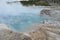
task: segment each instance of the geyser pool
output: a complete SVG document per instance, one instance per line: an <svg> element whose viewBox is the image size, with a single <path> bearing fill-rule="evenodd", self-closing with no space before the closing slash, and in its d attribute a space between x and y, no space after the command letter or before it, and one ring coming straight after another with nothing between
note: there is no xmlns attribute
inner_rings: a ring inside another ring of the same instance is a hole
<svg viewBox="0 0 60 40"><path fill-rule="evenodd" d="M40 16L40 12L43 8L44 7L40 7L36 6L38 7L34 6L30 6L30 7L23 6L19 3L7 4L6 2L8 1L4 0L0 0L0 4L3 4L1 5L0 6L0 24L3 23L3 24L7 24L9 28L10 27L12 30L17 31L21 31L22 32L27 31L28 28L31 28L29 25L36 23L42 23L40 22L46 19L47 18Z"/></svg>

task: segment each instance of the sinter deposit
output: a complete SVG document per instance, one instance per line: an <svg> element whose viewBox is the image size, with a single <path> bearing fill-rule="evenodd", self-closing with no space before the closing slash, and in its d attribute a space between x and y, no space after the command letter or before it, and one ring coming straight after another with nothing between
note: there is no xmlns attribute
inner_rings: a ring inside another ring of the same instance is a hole
<svg viewBox="0 0 60 40"><path fill-rule="evenodd" d="M33 31L30 32L22 33L21 32L15 32L7 29L0 30L0 40L60 40L60 26L57 25L54 25L54 24L41 24L38 26L38 24L36 25L36 27L39 27ZM35 26L35 25L34 26Z"/></svg>

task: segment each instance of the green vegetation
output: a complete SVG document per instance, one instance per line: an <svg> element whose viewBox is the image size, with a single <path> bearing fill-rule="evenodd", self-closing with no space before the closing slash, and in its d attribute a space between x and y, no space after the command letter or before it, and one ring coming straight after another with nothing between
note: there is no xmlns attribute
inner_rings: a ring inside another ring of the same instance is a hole
<svg viewBox="0 0 60 40"><path fill-rule="evenodd" d="M29 6L33 5L40 6L38 5L45 6L50 6L48 2L42 1L20 1L23 5L27 6L31 5Z"/></svg>
<svg viewBox="0 0 60 40"><path fill-rule="evenodd" d="M57 5L60 6L60 0L33 0L25 1L27 0L23 0L21 1L17 1L11 2L7 2L9 5L9 3L13 3L20 2L22 5L27 6L35 5L36 6L53 6Z"/></svg>
<svg viewBox="0 0 60 40"><path fill-rule="evenodd" d="M19 1L25 6L29 6L34 5L38 6L36 5L41 6L39 5L44 6L51 6L58 4L56 5L60 5L60 0L30 0L28 1ZM52 4L53 4L54 5L52 5Z"/></svg>

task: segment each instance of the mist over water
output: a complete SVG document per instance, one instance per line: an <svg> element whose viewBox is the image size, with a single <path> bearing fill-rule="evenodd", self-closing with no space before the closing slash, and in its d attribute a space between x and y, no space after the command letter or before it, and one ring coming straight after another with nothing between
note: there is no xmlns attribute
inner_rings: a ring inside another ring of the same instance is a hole
<svg viewBox="0 0 60 40"><path fill-rule="evenodd" d="M6 2L12 2L17 0L0 0L0 24L3 23L3 24L7 24L9 28L10 27L12 30L17 31L26 31L28 28L32 28L28 26L35 23L42 23L40 22L46 19L47 18L40 16L40 11L44 8L42 7L30 6L31 7L24 6L20 3L19 2L15 3L11 3L9 4Z"/></svg>

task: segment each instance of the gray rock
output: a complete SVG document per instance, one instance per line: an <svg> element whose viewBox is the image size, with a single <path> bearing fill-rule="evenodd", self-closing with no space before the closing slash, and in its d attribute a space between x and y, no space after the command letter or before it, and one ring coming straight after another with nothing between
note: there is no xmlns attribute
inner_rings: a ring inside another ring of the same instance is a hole
<svg viewBox="0 0 60 40"><path fill-rule="evenodd" d="M47 16L48 18L52 18L51 19L60 21L60 10L48 9L43 9L40 14L41 15L46 17Z"/></svg>
<svg viewBox="0 0 60 40"><path fill-rule="evenodd" d="M43 9L40 14L45 15L49 15L50 17L52 12L54 12L50 9Z"/></svg>

